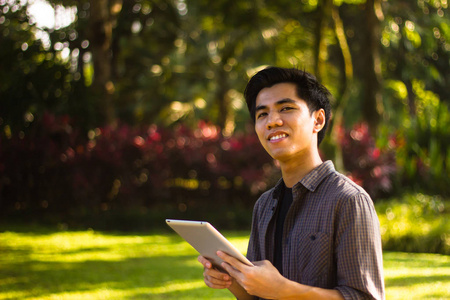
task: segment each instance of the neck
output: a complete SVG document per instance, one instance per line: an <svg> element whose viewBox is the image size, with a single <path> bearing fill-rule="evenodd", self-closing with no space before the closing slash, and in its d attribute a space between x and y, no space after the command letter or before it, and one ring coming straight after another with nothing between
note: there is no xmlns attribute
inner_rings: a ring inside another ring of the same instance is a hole
<svg viewBox="0 0 450 300"><path fill-rule="evenodd" d="M286 187L291 188L298 182L314 169L319 166L323 162L317 151L314 155L309 156L305 159L294 159L290 161L280 162L280 166L284 183L285 183Z"/></svg>

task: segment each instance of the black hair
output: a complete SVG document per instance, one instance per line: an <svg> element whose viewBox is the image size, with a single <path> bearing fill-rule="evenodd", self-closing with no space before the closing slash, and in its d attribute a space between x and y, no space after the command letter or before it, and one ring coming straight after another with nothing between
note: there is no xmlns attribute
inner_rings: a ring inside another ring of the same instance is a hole
<svg viewBox="0 0 450 300"><path fill-rule="evenodd" d="M252 77L245 88L244 95L252 120L255 122L255 109L257 96L262 89L267 88L279 83L292 83L296 85L297 96L306 102L311 114L320 109L324 109L325 113L325 124L321 131L318 134L318 146L324 138L331 114L331 105L329 99L331 95L327 88L320 84L313 75L305 71L293 68L268 67L268 68L261 70Z"/></svg>

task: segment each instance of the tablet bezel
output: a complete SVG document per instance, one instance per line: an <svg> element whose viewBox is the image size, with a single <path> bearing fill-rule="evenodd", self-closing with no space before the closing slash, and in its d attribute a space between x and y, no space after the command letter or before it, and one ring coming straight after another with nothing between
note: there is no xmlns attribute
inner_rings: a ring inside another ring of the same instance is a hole
<svg viewBox="0 0 450 300"><path fill-rule="evenodd" d="M178 220L174 219L166 219L166 223L178 234L203 256L211 261L214 266L222 270L221 263L224 261L216 255L216 252L220 250L234 257L243 263L249 266L253 266L253 264L230 242L215 228L208 222L204 221Z"/></svg>

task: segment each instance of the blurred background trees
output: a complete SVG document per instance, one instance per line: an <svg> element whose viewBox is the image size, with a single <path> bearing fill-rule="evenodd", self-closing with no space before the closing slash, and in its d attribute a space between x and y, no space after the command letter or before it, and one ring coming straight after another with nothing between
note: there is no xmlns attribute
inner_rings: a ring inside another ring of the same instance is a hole
<svg viewBox="0 0 450 300"><path fill-rule="evenodd" d="M334 112L331 127L323 148L323 157L333 159L339 169L368 190L375 200L409 191L418 191L446 196L450 195L450 90L450 20L447 0L306 0L296 1L114 0L82 1L62 0L0 0L0 214L24 216L45 214L59 219L105 212L123 214L125 206L146 215L164 204L180 213L198 210L202 203L229 204L250 208L257 195L276 180L277 168L254 139L242 93L248 79L258 70L269 65L301 68L313 73L332 91ZM239 219L230 212L228 219Z"/></svg>

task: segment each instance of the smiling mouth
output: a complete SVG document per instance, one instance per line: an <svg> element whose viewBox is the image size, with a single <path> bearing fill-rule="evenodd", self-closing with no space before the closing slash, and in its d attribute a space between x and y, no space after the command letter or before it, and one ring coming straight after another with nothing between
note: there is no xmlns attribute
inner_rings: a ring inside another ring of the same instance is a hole
<svg viewBox="0 0 450 300"><path fill-rule="evenodd" d="M288 136L287 134L280 134L273 136L268 139L270 141L275 141L279 140Z"/></svg>

